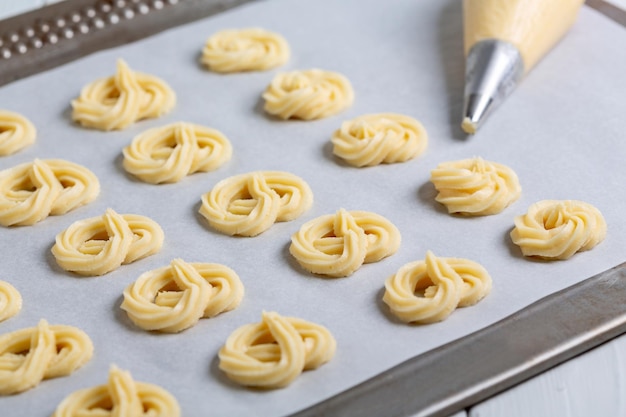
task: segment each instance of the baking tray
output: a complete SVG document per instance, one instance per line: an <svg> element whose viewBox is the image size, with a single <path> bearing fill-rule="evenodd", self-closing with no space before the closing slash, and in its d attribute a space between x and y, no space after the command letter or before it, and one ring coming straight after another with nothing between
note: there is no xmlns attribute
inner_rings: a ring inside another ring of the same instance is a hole
<svg viewBox="0 0 626 417"><path fill-rule="evenodd" d="M609 239L598 248L590 253L578 255L572 261L573 265L536 263L521 259L510 246L498 244L506 249L497 256L508 255L526 273L531 272L543 278L556 274L560 276L559 282L544 291L551 295L541 296L540 292L526 294L518 299L498 289L498 278L492 295L472 311L454 313L460 317L453 326L463 326L459 321L475 319L485 311L493 317L470 327L458 334L463 337L445 336L446 343L434 342L415 348L422 352L414 357L403 358L404 353L390 359L381 359L380 371L371 368L355 377L349 387L339 385L319 392L287 408L256 408L258 415L290 414L303 415L446 415L473 404L624 332L625 307L620 301L626 291L623 264L587 279L585 278L620 262L624 256L616 249L620 244L619 232L625 228L617 213L607 205L611 198L585 190L599 186L595 181L583 182L579 194L592 196L604 203L603 211L609 220ZM91 2L68 0L57 4L3 21L0 50L0 84L6 84L21 78L65 64L103 49L126 44L170 28L204 18L246 2L240 1L95 1ZM467 142L459 138L455 128L462 75L462 55L458 52L448 52L456 66L442 66L449 98L439 110L445 117L436 117L418 105L431 136L431 144L424 165L415 171L403 167L382 167L365 171L378 187L384 188L388 179L414 177L413 186L422 185L418 191L418 203L440 222L453 228L468 226L470 230L479 231L485 226L507 231L503 221L472 220L461 226L460 219L450 218L427 202L433 195L426 182L428 166L453 156L470 156L466 152L483 152L490 147L489 142L501 126L494 117L492 130ZM69 392L69 386L77 388L103 383L104 375L95 365L88 365L82 375L45 382L37 389L17 396L0 399L1 405L16 415L37 415L43 408L29 408L41 398L50 398L57 401ZM381 284L379 277L376 285L370 284L376 275L383 278L403 263L420 257L417 249L425 248L410 233L421 233L420 212L398 218L394 210L386 210L402 224L404 243L416 248L399 254L378 266L368 266L366 271L358 271L368 289ZM12 250L18 250L41 233L49 237L74 220L97 214L109 203L124 205L121 198L104 201L106 196L101 196L99 205L79 210L67 216L51 219L27 231L23 228L11 229L0 238L6 255L9 241L17 242ZM302 377L314 382L285 390L274 397L268 393L250 393L220 381L233 396L243 400L269 402L286 397L302 395L297 390L328 384L322 367L319 372L322 377L309 372ZM537 100L535 79L548 79L561 68L557 59L572 61L568 48L578 47L579 38L559 48L561 57L542 65L516 96ZM51 302L43 292L29 295L40 304L36 308L26 305L21 315L2 324L2 331L32 325L38 314L46 312ZM165 253L161 258L147 260L140 265L134 265L113 274L125 282L121 287L135 279L138 273L169 262ZM349 189L354 189L360 174L332 160L326 149L323 155L315 154L317 148L305 147L307 151L325 160L326 166L340 171L349 178ZM48 255L46 262L35 262L33 270L39 272L52 269L52 279L59 278L61 287L75 287L77 279L55 269ZM3 169L42 154L53 154L52 145L37 148L0 161ZM334 285L333 290L341 293L357 276L332 284L308 277L289 264L289 275L303 276L317 291L322 286ZM173 375L185 378L184 374L175 372L166 362L163 372L154 374L138 369L130 369L139 379L157 381L172 379ZM458 28L444 26L438 35L443 49L460 49ZM17 271L30 269L15 259L7 259L1 273L18 275L12 281L17 287L27 274ZM618 23L624 21L624 13L601 1L593 1L589 4ZM129 137L148 126L161 125L164 121L146 122L126 133L112 134L116 149L124 145ZM208 190L209 185L226 174L219 172L205 175L209 181L206 186L198 183L203 180L196 176L184 183L184 187ZM406 334L407 329L386 316L380 304L377 313L402 335L399 340L403 343L415 343ZM197 340L197 333L213 326L207 323L200 323L195 330L176 336L180 340ZM451 3L441 8L447 19L460 20L458 5ZM238 18L236 9L222 21L208 20L207 36L214 28ZM194 407L187 395L183 408L185 415L203 415L202 408ZM329 131L339 122L339 118L314 124L316 132ZM620 122L613 121L604 135L615 142L615 154L619 155L620 146L613 134ZM316 315L332 329L331 314L316 313L312 308L309 315L300 315L314 321ZM115 313L117 326L127 324L118 310L119 298L113 297L114 302L107 304ZM107 141L98 134L71 127L77 135L84 135L88 141ZM340 337L339 354L327 367L338 361L351 362ZM235 328L225 314L218 323L222 335ZM86 281L103 291L107 281L117 278L108 276ZM101 359L100 369L110 359L121 361L119 357L98 350L97 342L96 353ZM319 199L317 192L315 215L324 214L336 206L317 203ZM26 79L14 85L17 91L26 91L37 82ZM278 225L283 241L298 225L294 225ZM465 250L470 255L480 258L481 251L492 247L478 244L474 250ZM604 19L586 9L584 18L596 24ZM238 320L238 324L257 320L258 310ZM351 112L352 117L376 107L369 103ZM241 12L244 22L255 21L249 8ZM360 91L357 87L357 97L369 94L372 102L376 95L364 90L362 83ZM489 304L494 298L511 305L506 308ZM368 198L356 198L351 204L367 205ZM133 182L120 174L118 158L116 174L120 181ZM524 203L542 194L543 188L539 187ZM427 332L448 326L444 323L427 327ZM288 123L298 132L303 134L304 125ZM243 410L216 409L234 416ZM167 192L179 196L176 186L166 186ZM71 98L82 84L76 83L68 93ZM206 408L206 402L196 393L196 403ZM396 109L413 113L404 103L400 103ZM356 355L351 365L358 369L358 360L366 357ZM211 365L211 377L218 379L214 361ZM506 106L525 108L529 105L518 102ZM77 322L76 312L70 311L66 316ZM0 95L4 107L10 107L6 96ZM199 231L219 240L196 223ZM514 207L517 214L524 209L518 202ZM54 409L55 403L46 406L44 414ZM307 62L307 54L301 54L299 63ZM322 195L329 199L336 194L324 191ZM76 152L78 158L89 159L89 155ZM395 34L392 27L385 27L391 37ZM371 204L385 211L386 204ZM608 158L606 170L610 171L612 159ZM230 168L235 173L246 164ZM281 264L293 262L286 255ZM433 236L436 230L426 231L425 236ZM344 12L354 5L345 2ZM97 150L106 145L91 143ZM130 329L124 329L134 337L139 337ZM254 108L254 117L263 118ZM254 414L252 405L245 414ZM623 172L613 180L618 184ZM298 309L294 306L284 306L294 310L294 316ZM278 232L267 232L270 239ZM303 35L300 46L309 38ZM84 79L93 79L95 75L88 74ZM182 112L171 121L185 116ZM297 33L288 38L298 40ZM454 231L443 232L454 237ZM521 138L515 131L510 136ZM505 152L496 155L504 159ZM177 251L165 250L168 255ZM520 166L522 174L528 170ZM286 253L279 246L278 253ZM426 9L442 6L429 5ZM441 245L441 251L450 245ZM105 336L97 335L101 342ZM514 272L512 278L520 279ZM468 242L460 242L459 248ZM143 365L151 365L149 359ZM362 7L371 7L371 2ZM420 77L416 67L416 78ZM37 249L40 259L42 251ZM376 299L381 295L375 291Z"/></svg>

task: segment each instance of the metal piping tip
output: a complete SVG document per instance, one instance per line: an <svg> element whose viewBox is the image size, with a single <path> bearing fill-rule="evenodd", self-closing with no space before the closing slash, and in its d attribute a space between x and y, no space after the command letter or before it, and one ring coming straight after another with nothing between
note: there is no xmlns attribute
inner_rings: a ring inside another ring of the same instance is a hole
<svg viewBox="0 0 626 417"><path fill-rule="evenodd" d="M469 134L473 134L476 133L478 126L477 122L472 120L468 117L464 117L463 121L462 122L461 127L463 131Z"/></svg>
<svg viewBox="0 0 626 417"><path fill-rule="evenodd" d="M463 117L461 127L467 134L474 134L493 110L498 107L513 90L521 78L524 72L524 64L519 50L513 45L507 42L493 39L488 39L476 43L471 49L468 55L466 65L466 78Z"/></svg>

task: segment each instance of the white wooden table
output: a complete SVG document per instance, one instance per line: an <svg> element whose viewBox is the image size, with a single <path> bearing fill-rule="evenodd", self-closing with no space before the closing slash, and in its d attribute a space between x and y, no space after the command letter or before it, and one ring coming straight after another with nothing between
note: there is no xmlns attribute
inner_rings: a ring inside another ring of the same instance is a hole
<svg viewBox="0 0 626 417"><path fill-rule="evenodd" d="M626 334L605 344L502 393L451 417L496 417L505 416L512 417L531 416L535 417L554 416L582 417L593 416L611 417L626 416ZM0 0L0 19L25 12L31 9L61 0ZM626 0L607 0L621 8L626 9Z"/></svg>

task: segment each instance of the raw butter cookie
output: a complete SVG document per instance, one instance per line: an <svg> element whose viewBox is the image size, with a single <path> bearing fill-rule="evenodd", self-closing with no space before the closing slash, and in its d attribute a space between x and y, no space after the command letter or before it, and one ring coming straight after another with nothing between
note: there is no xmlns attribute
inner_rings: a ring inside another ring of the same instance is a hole
<svg viewBox="0 0 626 417"><path fill-rule="evenodd" d="M400 246L401 238L400 232L389 220L375 213L363 211L347 211L341 208L337 213L319 217L304 224L291 238L290 252L302 267L311 272L331 277L345 277L350 275L364 263L376 262L395 253Z"/></svg>
<svg viewBox="0 0 626 417"><path fill-rule="evenodd" d="M217 32L207 40L202 52L201 62L211 70L216 72L225 73L248 71L262 71L283 65L289 58L290 53L288 44L282 36L276 33L259 28L251 28L237 30L233 29Z"/></svg>
<svg viewBox="0 0 626 417"><path fill-rule="evenodd" d="M266 89L262 96L265 101L264 109L268 113L284 119L294 118L306 120L318 119L334 115L344 110L352 105L354 98L354 94L351 84L347 78L339 73L317 69L301 71L296 71L277 74Z"/></svg>
<svg viewBox="0 0 626 417"><path fill-rule="evenodd" d="M104 215L74 222L67 229L56 236L56 243L52 248L52 252L59 266L64 269L81 275L90 276L103 275L117 268L121 265L130 263L158 252L162 245L164 238L163 232L159 224L145 216L133 214L126 214L120 215L111 209L107 209Z"/></svg>
<svg viewBox="0 0 626 417"><path fill-rule="evenodd" d="M363 115L351 120L342 123L341 128L335 131L331 139L333 146L333 153L351 165L359 167L378 165L382 163L391 163L404 162L422 154L426 148L428 140L426 131L420 122L408 116L390 113Z"/></svg>
<svg viewBox="0 0 626 417"><path fill-rule="evenodd" d="M97 386L76 391L65 398L58 406L52 417L77 417L81 416L114 417L179 417L181 413L180 407L176 399L168 392L157 385L134 381L130 373L119 369L115 366L111 366L107 384Z"/></svg>
<svg viewBox="0 0 626 417"><path fill-rule="evenodd" d="M89 337L81 330L73 326L61 325L49 325L45 320L41 320L37 326L8 333L0 336L0 395L9 395L25 391L34 387L43 380L68 375L89 361L93 354L93 345Z"/></svg>
<svg viewBox="0 0 626 417"><path fill-rule="evenodd" d="M56 159L42 160L37 159L33 162L21 164L0 172L0 222L3 226L24 225L32 225L44 219L50 215L61 215L73 209L93 201L98 195L100 191L100 185L96 176L88 169L80 165L68 161Z"/></svg>
<svg viewBox="0 0 626 417"><path fill-rule="evenodd" d="M425 324L444 320L458 307L464 307L473 305L480 301L490 292L492 285L492 279L484 267L473 261L457 258L437 258L432 252L428 250L425 260L409 263L403 266L393 275L386 280L383 300L389 307L392 313L404 322Z"/></svg>
<svg viewBox="0 0 626 417"><path fill-rule="evenodd" d="M84 127L97 129L106 131L124 129L134 122L144 119L158 117L168 112L175 106L176 98L174 91L162 80L154 76L132 71L124 61L120 59L117 63L117 73L113 76L97 80L82 89L79 97L71 102L73 110L72 119Z"/></svg>
<svg viewBox="0 0 626 417"><path fill-rule="evenodd" d="M242 385L268 389L285 387L289 384L305 370L315 369L332 359L336 350L336 341L330 332L324 327L298 318L284 317L274 312L263 312L261 322L242 326L233 332L219 352L219 367L232 380Z"/></svg>
<svg viewBox="0 0 626 417"><path fill-rule="evenodd" d="M133 139L132 143L123 150L124 159L123 164L125 170L146 182L154 184L178 182L187 175L200 171L205 172L214 170L230 159L232 154L232 146L226 137L220 132L214 129L194 124L180 122L161 127L150 129L140 134Z"/></svg>
<svg viewBox="0 0 626 417"><path fill-rule="evenodd" d="M0 109L0 156L4 156L12 154L34 143L36 136L36 130L33 124L23 116L17 113Z"/></svg>
<svg viewBox="0 0 626 417"><path fill-rule="evenodd" d="M163 332L179 332L192 326L201 318L209 318L233 309L239 305L244 293L244 288L237 274L232 270L224 265L208 263L187 263L180 259L175 259L167 266L144 273L133 283L126 288L123 294L124 298L121 308L126 311L130 319L139 327L145 330L155 330Z"/></svg>
<svg viewBox="0 0 626 417"><path fill-rule="evenodd" d="M274 171L258 171L231 177L221 181L209 192L202 196L202 204L199 211L208 221L211 226L220 232L228 235L255 236L263 232L276 222L290 221L296 218L309 209L313 201L313 194L307 183L299 177L288 172Z"/></svg>
<svg viewBox="0 0 626 417"><path fill-rule="evenodd" d="M20 310L22 306L22 298L19 292L9 283L4 281L0 281L0 322L12 317L17 314Z"/></svg>
<svg viewBox="0 0 626 417"><path fill-rule="evenodd" d="M564 260L569 258L577 252L589 250L596 246L606 237L607 225L601 213L597 208L586 202L573 200L544 200L531 205L525 215L515 217L515 226L510 235L513 242L520 247L524 256L531 256L551 260Z"/></svg>
<svg viewBox="0 0 626 417"><path fill-rule="evenodd" d="M476 216L497 214L518 199L521 193L521 187L517 176L511 168L501 164L487 161L478 157L463 160L441 163L431 172L431 181L439 193L436 197L436 201L446 206L449 213L455 213Z"/></svg>

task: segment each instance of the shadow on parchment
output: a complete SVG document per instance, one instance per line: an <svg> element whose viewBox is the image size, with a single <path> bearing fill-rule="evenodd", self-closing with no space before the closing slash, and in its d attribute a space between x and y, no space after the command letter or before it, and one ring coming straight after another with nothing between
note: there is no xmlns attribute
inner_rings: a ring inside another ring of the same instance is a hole
<svg viewBox="0 0 626 417"><path fill-rule="evenodd" d="M443 9L438 21L438 38L440 58L444 74L447 91L448 110L449 114L448 116L451 136L455 139L460 140L464 140L468 137L460 128L462 117L465 76L465 60L463 40L463 23L462 2L455 0L449 0Z"/></svg>

